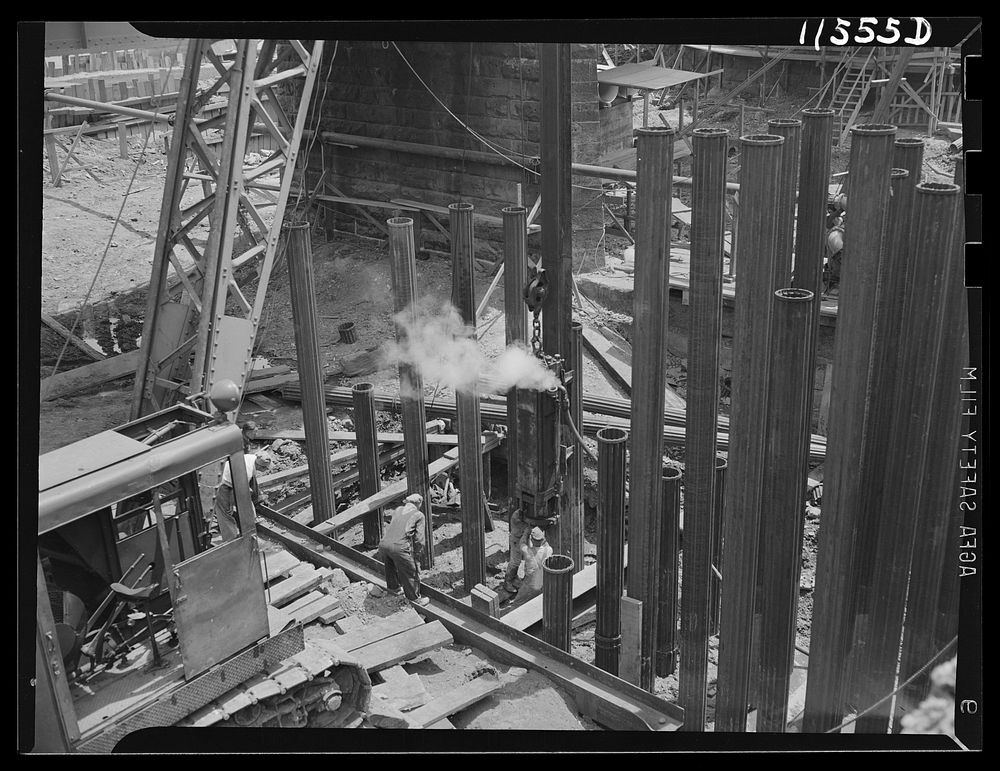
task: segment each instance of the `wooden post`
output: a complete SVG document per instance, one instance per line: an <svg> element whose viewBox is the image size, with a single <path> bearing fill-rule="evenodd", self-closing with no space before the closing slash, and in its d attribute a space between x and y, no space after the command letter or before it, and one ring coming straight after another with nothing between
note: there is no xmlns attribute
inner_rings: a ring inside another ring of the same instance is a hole
<svg viewBox="0 0 1000 771"><path fill-rule="evenodd" d="M49 169L53 184L57 186L60 176L60 168L59 164L55 138L50 134L45 134L44 139L49 166Z"/></svg>
<svg viewBox="0 0 1000 771"><path fill-rule="evenodd" d="M643 624L642 613L643 603L630 597L622 597L621 602L621 648L619 660L618 675L621 679L641 687L640 668L640 660L641 632Z"/></svg>
<svg viewBox="0 0 1000 771"><path fill-rule="evenodd" d="M128 129L124 121L118 124L117 129L117 134L119 145L120 157L124 159L129 159L128 138Z"/></svg>

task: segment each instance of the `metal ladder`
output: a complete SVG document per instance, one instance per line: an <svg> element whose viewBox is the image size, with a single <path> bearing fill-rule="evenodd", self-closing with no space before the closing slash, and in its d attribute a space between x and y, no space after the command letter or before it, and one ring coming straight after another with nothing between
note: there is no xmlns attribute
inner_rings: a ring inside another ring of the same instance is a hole
<svg viewBox="0 0 1000 771"><path fill-rule="evenodd" d="M843 77L834 95L830 106L836 113L838 140L838 146L842 146L848 135L849 129L854 123L871 87L873 69L870 65L876 49L872 49L863 63L859 66L852 61L848 63Z"/></svg>

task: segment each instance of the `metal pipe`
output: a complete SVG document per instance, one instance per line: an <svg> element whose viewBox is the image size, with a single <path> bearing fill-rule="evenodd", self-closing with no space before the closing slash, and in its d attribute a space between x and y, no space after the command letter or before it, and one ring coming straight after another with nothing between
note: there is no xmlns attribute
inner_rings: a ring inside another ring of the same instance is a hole
<svg viewBox="0 0 1000 771"><path fill-rule="evenodd" d="M913 246L913 231L910 226L914 204L916 185L922 181L923 175L923 160L925 148L924 140L916 137L900 137L894 141L892 167L908 170L909 174L904 184L900 186L899 193L901 197L900 208L905 221L900 223L900 228L897 232L904 234L905 241L899 242L898 246L905 250L905 254L911 254Z"/></svg>
<svg viewBox="0 0 1000 771"><path fill-rule="evenodd" d="M760 564L762 568L760 669L761 681L756 728L758 732L785 732L796 628L801 558L802 480L804 449L802 430L807 391L813 386L805 357L808 335L808 323L813 297L810 291L790 288L775 292L774 324L771 339L762 505Z"/></svg>
<svg viewBox="0 0 1000 771"><path fill-rule="evenodd" d="M633 182L637 181L637 171L577 163L572 163L572 170L575 175L595 178ZM680 187L689 187L693 185L692 177L676 176L671 177L674 185ZM740 190L740 183L726 182L726 193L736 192Z"/></svg>
<svg viewBox="0 0 1000 771"><path fill-rule="evenodd" d="M505 340L508 347L515 344L528 345L528 310L522 294L527 283L527 208L520 206L510 206L502 209L505 328ZM512 506L516 500L518 488L517 467L518 448L516 416L513 412L507 416L507 424L508 494ZM511 388L506 395L509 402L516 403L516 388Z"/></svg>
<svg viewBox="0 0 1000 771"><path fill-rule="evenodd" d="M403 361L399 366L401 416L406 456L406 473L409 492L423 496L423 509L425 521L425 548L422 566L426 570L434 565L432 508L429 491L426 416L423 381L418 366ZM400 217L387 219L389 235L395 315L395 335L398 344L405 345L408 331L416 322L416 274L414 232L414 224L411 218Z"/></svg>
<svg viewBox="0 0 1000 771"><path fill-rule="evenodd" d="M542 610L543 614L543 640L548 643L566 652L570 652L572 625L572 596L574 564L570 557L563 555L552 555L543 562Z"/></svg>
<svg viewBox="0 0 1000 771"><path fill-rule="evenodd" d="M891 426L895 404L895 389L898 376L903 334L902 324L905 301L912 290L908 283L911 255L905 246L909 239L910 211L903 208L913 203L912 186L908 184L909 171L893 168L890 174L890 199L887 218L886 236L880 268L878 296L876 300L875 327L872 343L872 356L874 362L871 417L871 436L887 437ZM853 641L852 663L848 670L852 696L867 676L868 621L874 564L881 557L876 549L877 538L859 539L856 558L854 611L856 628ZM875 533L891 499L884 498L889 453L873 453L868 462L862 469L861 492L862 517L871 533ZM910 187L910 196L903 191Z"/></svg>
<svg viewBox="0 0 1000 771"><path fill-rule="evenodd" d="M663 435L659 423L664 407L665 372L663 364L667 339L671 204L670 172L673 158L673 130L668 128L637 129L637 225L635 265L632 426L629 544L628 596L643 603L640 643L639 686L652 691L655 680L654 653L656 648L659 540L662 499L661 484L663 448Z"/></svg>
<svg viewBox="0 0 1000 771"><path fill-rule="evenodd" d="M659 604L655 667L657 677L667 677L676 670L678 651L677 628L678 608L678 554L681 543L680 514L680 491L682 474L679 468L665 465L662 477L662 514L661 519L658 600Z"/></svg>
<svg viewBox="0 0 1000 771"><path fill-rule="evenodd" d="M456 403L459 443L459 472L461 479L462 544L463 560L464 592L469 593L476 584L484 582L486 573L482 472L480 441L481 422L478 386L473 382L464 389L456 390ZM452 303L458 310L466 327L466 333L474 342L476 338L476 316L474 272L473 204L456 203L449 206L453 277Z"/></svg>
<svg viewBox="0 0 1000 771"><path fill-rule="evenodd" d="M51 92L47 92L44 97L45 100L100 111L107 112L159 122L167 122L172 120L177 105L170 105L175 108L168 113L157 112L138 109L112 103L108 103L84 99L77 97ZM196 123L203 122L196 119Z"/></svg>
<svg viewBox="0 0 1000 771"><path fill-rule="evenodd" d="M621 644L621 617L620 606L624 584L624 536L627 432L617 428L604 428L597 432L598 451L597 560L597 597L595 643L595 666L617 676Z"/></svg>
<svg viewBox="0 0 1000 771"><path fill-rule="evenodd" d="M950 474L939 474L927 464L932 445L952 445L955 436L930 435L931 428L948 428L950 415L936 423L932 415L942 406L933 399L955 390L954 373L942 374L941 365L948 321L950 283L960 276L953 266L955 255L952 246L960 187L952 184L922 183L916 186L915 233L908 296L902 328L908 332L902 342L894 399L896 406L886 444L894 449L887 461L885 480L885 499L893 504L885 506L877 537L879 559L875 563L872 585L880 588L871 597L869 667L858 675L864 704L871 704L893 688L908 589L917 577L927 580L926 572L910 573L916 522L926 493L933 492L938 485L949 486ZM857 721L856 730L861 733L886 733L891 715L890 703L879 705ZM936 475L935 484L925 485L928 475Z"/></svg>
<svg viewBox="0 0 1000 771"><path fill-rule="evenodd" d="M933 399L935 408L931 416L927 468L946 470L943 476L931 473L924 476L917 518L910 588L907 603L900 666L903 673L916 672L943 644L937 645L935 639L939 598L944 588L957 574L949 554L953 536L961 532L952 515L961 511L956 494L965 474L974 473L979 464L959 450L962 434L969 434L969 429L963 430L961 390L979 390L968 386L976 381L968 379L968 312L965 288L964 263L964 212L960 197L957 213L951 267L954 272L950 278L944 314L945 324L941 365ZM927 671L903 689L899 698L904 706L896 715L916 708L929 693L931 672Z"/></svg>
<svg viewBox="0 0 1000 771"><path fill-rule="evenodd" d="M803 727L804 732L820 733L838 725L844 717L845 672L854 623L852 604L856 537L860 516L860 479L864 461L875 449L884 453L884 447L871 447L868 422L871 387L871 353L881 249L889 195L891 150L897 127L879 124L866 124L853 127L849 168L852 183L850 195L850 225L845 234L845 253L850 255L843 265L837 333L835 339L827 459L825 468L823 518L819 539L809 669Z"/></svg>
<svg viewBox="0 0 1000 771"><path fill-rule="evenodd" d="M714 477L712 518L713 535L709 616L709 634L718 636L720 629L721 594L722 581L720 568L722 551L723 519L726 474L728 467L728 462L726 458L720 456L716 458Z"/></svg>
<svg viewBox="0 0 1000 771"><path fill-rule="evenodd" d="M331 479L332 475L329 459L329 443L323 387L322 354L320 347L310 237L309 222L295 221L283 225L286 236L290 294L300 386L302 390L302 405L305 433L305 447L309 469L310 487L312 491L313 526L330 518L336 513L336 501Z"/></svg>
<svg viewBox="0 0 1000 771"><path fill-rule="evenodd" d="M582 406L583 380L583 323L575 320L571 323L571 345L568 366L572 369L573 377L568 385L569 413L571 424L568 437L565 431L563 444L573 448L572 456L567 461L567 476L570 484L566 485L567 511L568 521L561 522L564 537L569 543L569 555L574 562L576 573L584 568L584 521L583 476L584 453L588 450L575 428L583 423Z"/></svg>
<svg viewBox="0 0 1000 771"><path fill-rule="evenodd" d="M796 188L798 177L800 146L803 122L798 119L770 119L768 123L768 133L784 137L785 141L781 150L778 197L779 201L777 238L775 247L776 257L775 268L780 285L786 285L790 282L792 273L792 258L796 201L797 197Z"/></svg>
<svg viewBox="0 0 1000 771"><path fill-rule="evenodd" d="M355 384L352 388L353 406L357 451L357 463L359 475L359 492L362 499L367 498L380 490L381 480L378 469L378 446L376 438L376 420L373 396L374 384L364 382ZM363 518L363 548L377 548L382 536L382 510L378 509Z"/></svg>
<svg viewBox="0 0 1000 771"><path fill-rule="evenodd" d="M715 476L717 419L719 398L719 356L722 309L722 278L725 181L729 131L718 128L703 128L694 130L692 137L693 161L690 298L691 329L688 358L688 397L685 463L685 535L683 589L681 594L679 699L685 708L685 730L704 731L708 654L708 637L711 626L710 595L713 536L713 493Z"/></svg>
<svg viewBox="0 0 1000 771"><path fill-rule="evenodd" d="M763 473L763 429L766 410L767 358L774 291L774 247L776 240L779 177L782 137L767 134L742 137L741 198L740 242L741 268L736 293L734 352L730 421L729 474L724 511L722 568L725 584L721 599L721 623L715 729L719 731L745 732L752 647L752 631L756 589L761 480Z"/></svg>

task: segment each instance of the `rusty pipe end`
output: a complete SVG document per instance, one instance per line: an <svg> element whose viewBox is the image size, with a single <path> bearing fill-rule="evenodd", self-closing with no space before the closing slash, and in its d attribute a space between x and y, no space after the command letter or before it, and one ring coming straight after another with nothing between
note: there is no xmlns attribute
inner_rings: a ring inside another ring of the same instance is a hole
<svg viewBox="0 0 1000 771"><path fill-rule="evenodd" d="M508 216L515 216L527 213L527 208L523 206L513 205L502 208L501 213Z"/></svg>
<svg viewBox="0 0 1000 771"><path fill-rule="evenodd" d="M692 136L699 137L715 137L729 134L729 129L722 127L702 127L704 128L699 128L692 131Z"/></svg>
<svg viewBox="0 0 1000 771"><path fill-rule="evenodd" d="M893 167L890 172L890 179L903 179L909 176L909 170Z"/></svg>
<svg viewBox="0 0 1000 771"><path fill-rule="evenodd" d="M895 146L910 147L924 146L924 139L913 137L902 137L895 139L894 144Z"/></svg>
<svg viewBox="0 0 1000 771"><path fill-rule="evenodd" d="M851 128L852 135L871 136L886 136L894 134L899 127L891 124L861 124Z"/></svg>
<svg viewBox="0 0 1000 771"><path fill-rule="evenodd" d="M960 186L950 183L921 182L916 185L917 192L927 195L952 195L956 194L961 190Z"/></svg>
<svg viewBox="0 0 1000 771"><path fill-rule="evenodd" d="M282 229L287 230L292 230L307 229L310 227L310 223L306 220L293 220L287 221L282 224Z"/></svg>
<svg viewBox="0 0 1000 771"><path fill-rule="evenodd" d="M545 560L542 565L543 569L546 573L559 575L567 573L573 570L574 566L574 561L570 557L563 555L552 555Z"/></svg>
<svg viewBox="0 0 1000 771"><path fill-rule="evenodd" d="M809 302L814 298L814 292L799 288L783 288L775 291L774 295L777 299L789 302Z"/></svg>
<svg viewBox="0 0 1000 771"><path fill-rule="evenodd" d="M679 480L682 476L682 470L673 466L664 466L662 470L662 481L667 482L674 482Z"/></svg>
<svg viewBox="0 0 1000 771"><path fill-rule="evenodd" d="M663 127L648 127L635 129L635 136L666 136L674 134L675 130L671 127L661 126Z"/></svg>
<svg viewBox="0 0 1000 771"><path fill-rule="evenodd" d="M386 221L388 226L392 228L404 228L411 227L414 222L412 218L399 216L401 217L394 217L390 218Z"/></svg>
<svg viewBox="0 0 1000 771"><path fill-rule="evenodd" d="M802 120L791 118L785 118L783 119L770 119L768 122L768 127L787 127L792 128L802 126Z"/></svg>
<svg viewBox="0 0 1000 771"><path fill-rule="evenodd" d="M449 211L459 212L463 212L470 211L474 210L474 205L469 203L458 202L449 205L448 207Z"/></svg>
<svg viewBox="0 0 1000 771"><path fill-rule="evenodd" d="M599 430L596 435L598 442L605 444L616 444L624 442L628 439L628 432L624 429L613 427L606 427Z"/></svg>
<svg viewBox="0 0 1000 771"><path fill-rule="evenodd" d="M723 470L728 468L728 459L717 455L715 467L716 471Z"/></svg>
<svg viewBox="0 0 1000 771"><path fill-rule="evenodd" d="M808 108L801 111L802 118L830 118L835 116L835 111L829 108Z"/></svg>
<svg viewBox="0 0 1000 771"><path fill-rule="evenodd" d="M739 137L741 144L749 146L777 146L785 143L785 137L772 134L752 134Z"/></svg>
<svg viewBox="0 0 1000 771"><path fill-rule="evenodd" d="M583 327L583 323L578 320L571 320L571 330L575 332L580 331L582 332Z"/></svg>
<svg viewBox="0 0 1000 771"><path fill-rule="evenodd" d="M361 382L353 385L351 389L353 393L362 394L368 394L373 392L375 387L373 383L367 382Z"/></svg>

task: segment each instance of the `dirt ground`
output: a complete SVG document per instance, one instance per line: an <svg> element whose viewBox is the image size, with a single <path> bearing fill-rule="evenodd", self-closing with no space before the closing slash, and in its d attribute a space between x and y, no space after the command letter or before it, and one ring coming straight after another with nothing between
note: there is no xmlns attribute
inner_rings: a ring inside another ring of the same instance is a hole
<svg viewBox="0 0 1000 771"><path fill-rule="evenodd" d="M161 204L166 157L162 152L162 135L151 137L128 196L124 195L144 143L138 136L130 139L130 159L119 159L117 141L82 138L77 155L102 180L98 182L78 168L69 167L61 187L54 187L46 171L43 176L42 309L109 354L133 350L138 344ZM323 365L332 368L340 357L379 345L392 337L390 275L386 245L345 235L328 242L316 231L313 243ZM510 679L499 692L462 715L455 723L467 728L595 728L577 714L568 697L531 672ZM131 381L103 386L98 392L45 402L39 410L39 440L42 453L128 421ZM271 279L255 353L273 365L295 365L294 340L287 274L279 270ZM487 660L479 651L450 646L407 668L422 675L432 692L446 690ZM461 582L461 549L459 520L441 516L434 533L438 557L434 570L424 578L431 585L448 592ZM807 651L819 508L807 515L797 641ZM435 257L418 262L417 294L446 300L451 294L451 272L448 260ZM245 404L243 416L264 429L297 428L302 424L300 409L291 403L275 407ZM89 361L70 345L63 354L63 340L43 327L41 341L40 377L50 375L58 358L61 371ZM950 182L955 160L947 154L948 140L926 136L925 178ZM488 585L498 587L507 558L507 527L499 516L495 530L487 535ZM583 380L587 393L624 396L586 355ZM329 384L373 382L380 391L399 392L395 369L388 366L359 378L330 378ZM587 555L595 554L593 525L595 467L587 460ZM375 600L364 593L349 610L360 615L385 616L396 599ZM572 651L586 662L594 660L593 623L576 631ZM262 447L262 473L302 462L300 452L270 453ZM480 346L490 358L503 350L503 320L481 335ZM481 328L504 311L502 286L493 296L479 320ZM338 341L337 326L346 320L355 322L359 341L349 346ZM615 327L616 316L586 303L577 312ZM684 361L671 355L667 364L676 371L676 391L685 397ZM656 692L668 699L676 699L676 676L658 679ZM714 708L714 665L718 647L714 640L710 650L709 722ZM788 100L770 103L775 118L792 114L799 106ZM609 233L604 244L610 256L620 255L627 242ZM834 150L833 172L847 169L848 147ZM765 117L749 111L746 134L766 127ZM484 295L491 276L481 273L476 275L477 299ZM425 382L427 402L450 393ZM504 486L495 478L492 501L502 504ZM273 501L298 489L292 485L269 493ZM345 534L347 542L360 542L360 525ZM348 410L331 411L332 424L349 417ZM387 468L386 480L402 477L401 466ZM670 460L683 464L683 451L670 447ZM730 161L729 178L737 180L738 158ZM389 429L394 418L382 414L382 425ZM122 217L112 236L112 223L122 208ZM677 120L675 111L663 113L670 121ZM921 136L904 130L900 136Z"/></svg>

